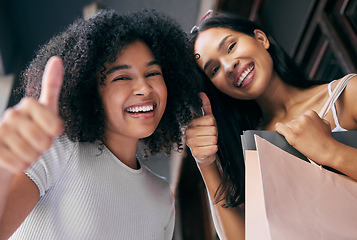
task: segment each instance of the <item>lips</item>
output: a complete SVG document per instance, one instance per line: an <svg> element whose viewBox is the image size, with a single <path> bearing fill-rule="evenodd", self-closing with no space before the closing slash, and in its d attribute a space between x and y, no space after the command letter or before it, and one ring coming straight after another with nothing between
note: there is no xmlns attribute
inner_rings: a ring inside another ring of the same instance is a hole
<svg viewBox="0 0 357 240"><path fill-rule="evenodd" d="M138 104L134 105L124 108L124 111L134 115L137 114L142 114L149 113L153 112L157 105L156 103L146 103L142 104Z"/></svg>
<svg viewBox="0 0 357 240"><path fill-rule="evenodd" d="M238 71L238 72L235 78L234 77L233 85L238 88L242 87L244 83L248 78L253 71L255 67L255 65L253 62L245 65L244 65L242 69Z"/></svg>

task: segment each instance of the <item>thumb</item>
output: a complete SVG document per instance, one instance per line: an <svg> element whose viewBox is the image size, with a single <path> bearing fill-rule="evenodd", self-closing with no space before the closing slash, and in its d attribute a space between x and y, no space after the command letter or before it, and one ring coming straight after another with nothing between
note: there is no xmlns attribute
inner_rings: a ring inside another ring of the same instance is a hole
<svg viewBox="0 0 357 240"><path fill-rule="evenodd" d="M210 101L206 94L202 92L200 92L199 95L202 101L202 107L203 115L207 115L212 114L212 111Z"/></svg>
<svg viewBox="0 0 357 240"><path fill-rule="evenodd" d="M39 100L39 102L47 107L54 113L58 114L58 102L61 89L63 81L63 73L64 75L63 63L60 57L54 56L48 60L46 65L42 79L42 83L41 94Z"/></svg>

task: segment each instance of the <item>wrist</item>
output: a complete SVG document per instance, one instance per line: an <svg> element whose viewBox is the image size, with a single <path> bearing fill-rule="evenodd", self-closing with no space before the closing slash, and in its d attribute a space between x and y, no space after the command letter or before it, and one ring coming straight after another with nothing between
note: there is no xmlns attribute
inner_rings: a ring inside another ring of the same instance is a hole
<svg viewBox="0 0 357 240"><path fill-rule="evenodd" d="M213 155L203 160L201 160L194 158L196 162L199 167L208 167L212 165L217 165L215 164L216 160L216 154Z"/></svg>
<svg viewBox="0 0 357 240"><path fill-rule="evenodd" d="M15 176L15 174L11 172L4 168L0 167L0 180L2 188L1 186L0 190L0 197L2 193L1 192L2 191L8 187L10 187L11 184Z"/></svg>
<svg viewBox="0 0 357 240"><path fill-rule="evenodd" d="M343 152L343 144L335 140L334 140L325 148L329 150L327 151L325 151L324 157L323 164L337 170L339 170L341 165L342 167L343 165L344 158L343 155L344 155L342 151L341 153L341 149Z"/></svg>

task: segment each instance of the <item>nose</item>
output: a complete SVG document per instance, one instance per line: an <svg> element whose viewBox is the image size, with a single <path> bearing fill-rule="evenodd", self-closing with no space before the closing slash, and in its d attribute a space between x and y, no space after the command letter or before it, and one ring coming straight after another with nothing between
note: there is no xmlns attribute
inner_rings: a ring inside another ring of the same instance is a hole
<svg viewBox="0 0 357 240"><path fill-rule="evenodd" d="M234 72L239 63L239 60L235 59L227 58L225 58L221 60L221 64L227 77L231 76Z"/></svg>
<svg viewBox="0 0 357 240"><path fill-rule="evenodd" d="M139 78L135 80L134 79L133 93L134 95L145 96L149 95L152 91L152 87L151 86L147 81L145 78Z"/></svg>

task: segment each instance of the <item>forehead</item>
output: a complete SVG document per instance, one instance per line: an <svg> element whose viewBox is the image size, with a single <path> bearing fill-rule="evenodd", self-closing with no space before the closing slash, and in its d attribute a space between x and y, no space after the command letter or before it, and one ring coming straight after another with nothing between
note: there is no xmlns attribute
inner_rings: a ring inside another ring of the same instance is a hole
<svg viewBox="0 0 357 240"><path fill-rule="evenodd" d="M151 50L147 45L147 44L139 40L137 40L127 45L119 52L118 57L119 58L128 57L126 56L131 56L133 57L138 56L138 59L140 59L140 56L146 55L147 56L153 57L153 54Z"/></svg>
<svg viewBox="0 0 357 240"><path fill-rule="evenodd" d="M155 60L154 55L149 47L143 42L139 40L133 41L135 42L130 43L125 46L117 53L116 58L114 62L106 62L105 65L106 66L121 64L126 64L130 63L136 65L142 62L145 62Z"/></svg>
<svg viewBox="0 0 357 240"><path fill-rule="evenodd" d="M237 32L227 28L211 28L199 33L194 46L194 50L196 55L196 59L198 59L198 63L205 61L213 54L217 54L218 48L220 45L223 39L227 38L227 36L233 36L237 37L241 35L245 35L243 33Z"/></svg>
<svg viewBox="0 0 357 240"><path fill-rule="evenodd" d="M236 36L241 36L246 34L232 30L228 28L210 28L199 33L195 42L195 52L199 52L203 50L205 50L206 46L211 48L215 46L218 46L222 39L229 35Z"/></svg>

